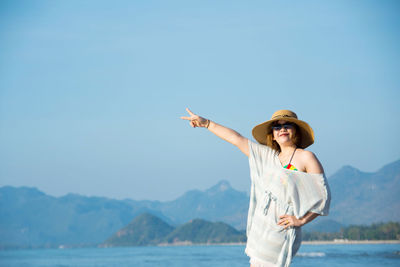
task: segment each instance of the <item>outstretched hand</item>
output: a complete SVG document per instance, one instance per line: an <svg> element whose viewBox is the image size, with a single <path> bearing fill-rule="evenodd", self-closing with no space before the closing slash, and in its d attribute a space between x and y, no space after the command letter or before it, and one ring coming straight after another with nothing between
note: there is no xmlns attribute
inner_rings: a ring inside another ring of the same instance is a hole
<svg viewBox="0 0 400 267"><path fill-rule="evenodd" d="M186 110L189 113L190 117L184 116L181 117L181 119L188 120L190 121L190 124L193 128L198 127L208 127L209 123L209 120L199 116L190 111L187 107Z"/></svg>

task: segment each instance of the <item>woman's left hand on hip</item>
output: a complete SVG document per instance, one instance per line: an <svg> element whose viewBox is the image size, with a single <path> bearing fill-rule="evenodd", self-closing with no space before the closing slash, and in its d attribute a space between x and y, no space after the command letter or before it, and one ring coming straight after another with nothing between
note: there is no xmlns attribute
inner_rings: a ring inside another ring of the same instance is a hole
<svg viewBox="0 0 400 267"><path fill-rule="evenodd" d="M284 229L285 229L291 226L298 227L302 226L303 225L301 220L297 219L295 216L291 215L288 215L287 214L279 216L280 219L277 224L284 227Z"/></svg>

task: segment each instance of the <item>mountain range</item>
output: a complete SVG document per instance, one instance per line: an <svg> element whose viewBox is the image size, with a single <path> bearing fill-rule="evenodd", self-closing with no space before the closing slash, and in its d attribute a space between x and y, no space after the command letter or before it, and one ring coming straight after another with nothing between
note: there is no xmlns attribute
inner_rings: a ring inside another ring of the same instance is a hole
<svg viewBox="0 0 400 267"><path fill-rule="evenodd" d="M400 221L400 159L383 167L376 172L370 173L363 172L350 166L345 166L329 178L329 182L333 197L333 202L330 211L330 218L342 223L353 224L359 224L368 225L379 222Z"/></svg>
<svg viewBox="0 0 400 267"><path fill-rule="evenodd" d="M159 218L151 214L145 213L137 216L134 220L114 234L99 246L105 247L120 246L135 246L183 244L204 244L229 243L246 242L246 234L237 230L228 224L221 222L211 222L201 219L195 219L188 222L175 228L166 223Z"/></svg>
<svg viewBox="0 0 400 267"><path fill-rule="evenodd" d="M220 181L214 186L205 191L191 190L175 200L165 202L155 201L117 200L101 197L89 197L71 194L61 197L49 196L35 188L5 186L0 188L0 247L45 247L57 246L61 244L90 245L99 244L129 224L137 216L144 213L149 213L155 215L174 229L196 218L213 222L221 221L228 224L239 230L245 230L249 197L246 193L233 189L227 181ZM302 228L306 231L316 231L333 232L337 231L343 226L354 224L370 225L377 222L400 221L400 159L383 167L376 172L370 173L363 172L350 166L345 166L328 178L332 196L331 207L329 216L320 216Z"/></svg>

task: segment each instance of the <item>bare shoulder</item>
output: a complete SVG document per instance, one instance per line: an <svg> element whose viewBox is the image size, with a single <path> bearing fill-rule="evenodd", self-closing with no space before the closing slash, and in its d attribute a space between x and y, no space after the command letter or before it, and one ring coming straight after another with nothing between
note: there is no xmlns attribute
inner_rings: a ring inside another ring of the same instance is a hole
<svg viewBox="0 0 400 267"><path fill-rule="evenodd" d="M301 160L305 167L305 171L308 173L324 173L323 167L322 166L316 155L312 152L307 150L302 149L298 149L300 150L300 156Z"/></svg>
<svg viewBox="0 0 400 267"><path fill-rule="evenodd" d="M296 150L300 150L301 158L305 160L315 160L317 159L314 153L310 151L302 149L298 149Z"/></svg>

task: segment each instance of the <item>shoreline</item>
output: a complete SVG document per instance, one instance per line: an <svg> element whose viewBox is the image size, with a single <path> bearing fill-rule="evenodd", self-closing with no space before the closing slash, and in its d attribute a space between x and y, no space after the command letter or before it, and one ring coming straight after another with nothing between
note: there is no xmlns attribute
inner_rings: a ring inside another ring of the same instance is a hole
<svg viewBox="0 0 400 267"><path fill-rule="evenodd" d="M333 240L324 240L302 241L302 245L311 245L344 244L400 244L400 240L354 240L340 239L337 239ZM163 247L186 246L241 246L246 245L246 242L228 243L194 243L186 241L182 242L170 243L164 243L156 245L156 246Z"/></svg>
<svg viewBox="0 0 400 267"><path fill-rule="evenodd" d="M356 240L338 239L333 240L324 240L302 241L302 245L338 245L367 244L400 244L400 240ZM127 247L137 247L135 246L113 246L91 245L76 245L78 246L70 245L58 245L60 246L38 247L0 247L0 251L11 250L22 250L26 249L30 250L41 249L66 249L89 248L104 248ZM154 245L149 245L156 247L175 247L198 246L245 246L246 242L220 243L193 243L189 241L182 241L184 242L166 243L162 243ZM136 246L139 247L148 247L146 246Z"/></svg>
<svg viewBox="0 0 400 267"><path fill-rule="evenodd" d="M167 247L184 246L239 246L246 245L246 242L241 242L223 243L193 243L189 241L182 241L184 242L166 243L161 243L156 245L156 246L161 247Z"/></svg>
<svg viewBox="0 0 400 267"><path fill-rule="evenodd" d="M333 244L400 244L400 240L356 240L338 239L334 239L336 240L326 241L316 241L318 240L312 241L302 241L302 244L313 245Z"/></svg>

